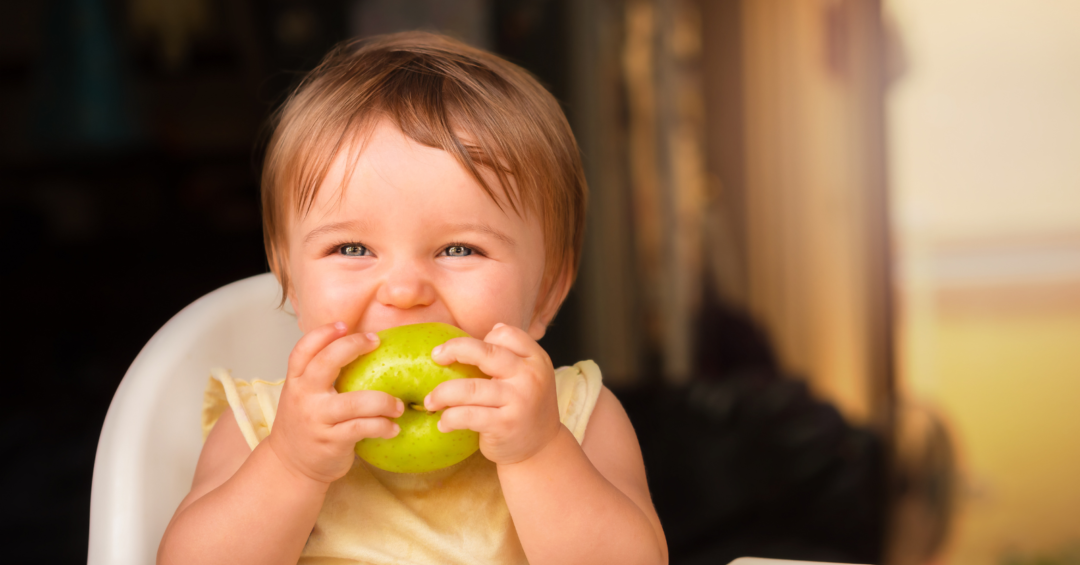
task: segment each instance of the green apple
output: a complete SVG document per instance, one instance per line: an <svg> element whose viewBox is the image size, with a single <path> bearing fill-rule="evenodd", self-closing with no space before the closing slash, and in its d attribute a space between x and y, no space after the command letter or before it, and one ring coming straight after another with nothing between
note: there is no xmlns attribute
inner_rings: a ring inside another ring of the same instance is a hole
<svg viewBox="0 0 1080 565"><path fill-rule="evenodd" d="M431 356L433 348L453 338L470 335L458 328L444 323L422 323L397 327L378 332L381 344L374 351L362 356L343 368L336 381L335 388L340 392L359 390L376 390L385 392L402 400L406 406L403 415L393 420L400 426L400 433L392 439L368 438L357 443L355 449L357 455L375 467L397 473L422 473L446 467L464 460L478 449L479 434L470 430L457 430L447 433L438 431L437 424L442 412L428 412L423 405L424 398L439 384L448 380L463 378L490 378L474 366L455 363L445 367L435 363Z"/></svg>

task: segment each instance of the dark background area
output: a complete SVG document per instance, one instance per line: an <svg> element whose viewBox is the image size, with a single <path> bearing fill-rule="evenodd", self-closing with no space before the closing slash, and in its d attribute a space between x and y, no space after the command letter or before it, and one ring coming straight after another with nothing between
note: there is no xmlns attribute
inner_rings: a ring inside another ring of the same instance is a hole
<svg viewBox="0 0 1080 565"><path fill-rule="evenodd" d="M0 267L9 330L4 331L5 389L0 417L0 499L4 500L0 527L10 563L79 563L86 559L91 471L99 432L111 399L129 364L157 329L187 304L226 283L268 271L263 251L258 198L259 143L268 116L294 82L335 43L350 36L350 3L342 0L205 3L211 11L178 60L157 36L132 24L129 2L98 0L25 1L0 4ZM743 318L714 304L703 316L703 339L730 344L728 348L707 347L698 388L673 390L654 384L620 394L639 429L657 505L665 521L673 553L682 562L722 563L750 548L758 555L873 561L881 550L880 447L872 435L848 428L833 408L814 401L802 386L780 376L765 339ZM535 73L561 101L568 95L565 1L515 0L494 2L487 18L491 48ZM576 296L572 294L543 344L558 365L577 361ZM695 484L726 485L720 492L693 490ZM735 459L749 462L739 469L724 464Z"/></svg>

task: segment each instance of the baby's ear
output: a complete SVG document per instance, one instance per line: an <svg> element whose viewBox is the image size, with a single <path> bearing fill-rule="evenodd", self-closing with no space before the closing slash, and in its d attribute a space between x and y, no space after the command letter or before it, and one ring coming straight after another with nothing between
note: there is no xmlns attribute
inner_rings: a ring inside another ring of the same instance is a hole
<svg viewBox="0 0 1080 565"><path fill-rule="evenodd" d="M559 308L565 299L572 285L568 271L564 269L554 282L546 297L542 295L537 298L543 303L538 303L532 320L527 331L532 339L539 340L544 336L547 328L557 313Z"/></svg>

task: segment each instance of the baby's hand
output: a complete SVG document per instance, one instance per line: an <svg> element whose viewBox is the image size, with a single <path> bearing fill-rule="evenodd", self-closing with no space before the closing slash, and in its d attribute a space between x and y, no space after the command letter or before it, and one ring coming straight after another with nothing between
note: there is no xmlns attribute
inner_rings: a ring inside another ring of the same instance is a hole
<svg viewBox="0 0 1080 565"><path fill-rule="evenodd" d="M332 386L343 366L378 347L378 337L374 334L346 334L346 326L340 322L316 328L301 338L290 354L287 374L272 431L267 440L275 454L291 472L298 473L320 482L329 483L345 475L353 464L355 444L362 439L374 437L391 438L399 432L399 427L388 419L401 416L404 409L402 401L381 391L357 391L338 393Z"/></svg>
<svg viewBox="0 0 1080 565"><path fill-rule="evenodd" d="M425 399L425 407L432 412L445 409L437 426L444 432L460 429L470 429L480 433L480 449L486 458L498 464L512 464L528 459L543 449L557 434L561 425L557 402L553 366L546 352L524 330L498 323L482 341L472 338L455 338L434 349L431 357L439 364L448 365L454 362L475 365L492 379L456 379L441 383Z"/></svg>

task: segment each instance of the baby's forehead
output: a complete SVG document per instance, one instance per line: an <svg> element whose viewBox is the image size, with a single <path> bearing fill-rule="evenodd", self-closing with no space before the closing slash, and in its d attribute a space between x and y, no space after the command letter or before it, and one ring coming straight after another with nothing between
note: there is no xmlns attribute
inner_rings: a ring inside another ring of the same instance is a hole
<svg viewBox="0 0 1080 565"><path fill-rule="evenodd" d="M417 250L454 241L485 246L484 242L517 252L543 253L546 238L540 216L521 207L514 208L497 175L489 170L481 169L480 174L488 183L489 191L452 155L438 148L430 147L408 137L391 125L383 124L356 142L342 148L334 158L309 207L297 211L289 229L289 240L300 249L323 247L332 239L349 239L378 247Z"/></svg>
<svg viewBox="0 0 1080 565"><path fill-rule="evenodd" d="M448 188L463 185L470 187L469 193L482 194L502 212L512 218L523 221L540 211L531 206L524 206L517 197L518 186L514 174L503 174L502 179L492 167L485 165L475 167L475 175L455 156L440 148L424 144L408 136L387 119L381 119L355 135L334 154L308 208L296 207L295 218L302 218L309 213L327 212L356 203L349 200L363 197L362 188L376 186L386 189L410 190L415 197L436 199L445 194ZM466 134L461 139L468 144L471 140Z"/></svg>

